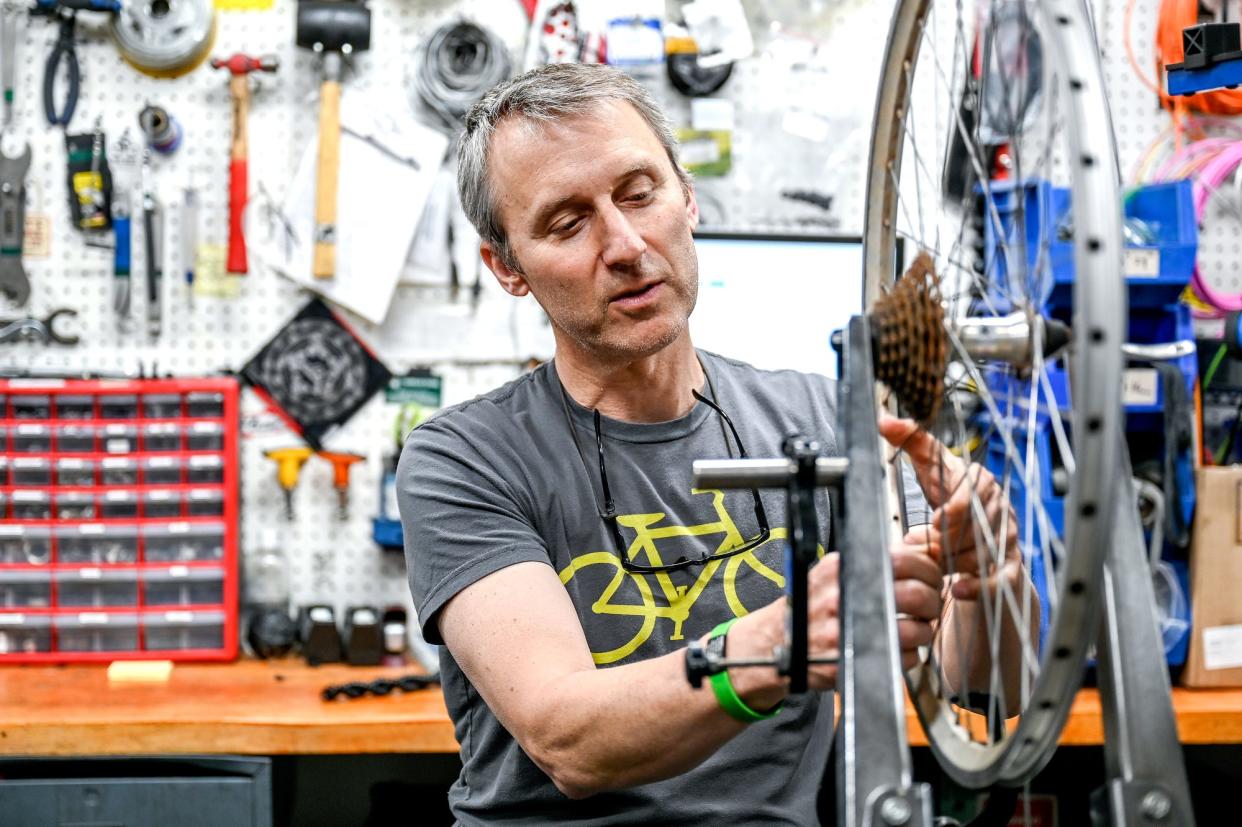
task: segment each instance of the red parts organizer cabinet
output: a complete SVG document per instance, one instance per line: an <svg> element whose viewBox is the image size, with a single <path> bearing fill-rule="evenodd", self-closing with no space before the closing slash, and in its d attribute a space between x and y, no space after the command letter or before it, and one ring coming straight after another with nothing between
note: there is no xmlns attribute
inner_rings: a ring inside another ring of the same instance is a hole
<svg viewBox="0 0 1242 827"><path fill-rule="evenodd" d="M119 659L226 660L236 658L238 587L238 382L228 378L113 381L0 380L0 663L109 661Z"/></svg>

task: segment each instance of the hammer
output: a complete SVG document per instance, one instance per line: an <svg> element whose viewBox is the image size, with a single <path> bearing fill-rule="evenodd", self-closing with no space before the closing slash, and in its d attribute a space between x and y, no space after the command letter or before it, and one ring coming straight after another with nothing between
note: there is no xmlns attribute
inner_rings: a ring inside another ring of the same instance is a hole
<svg viewBox="0 0 1242 827"><path fill-rule="evenodd" d="M308 48L323 57L318 144L318 159L313 260L312 273L317 278L333 278L335 271L335 256L340 125L339 120L340 85L342 72L342 55L370 49L371 13L362 3L351 0L300 0L297 14L296 43L299 47Z"/></svg>
<svg viewBox="0 0 1242 827"><path fill-rule="evenodd" d="M248 144L247 119L250 95L248 74L255 71L276 72L280 62L276 56L250 57L239 52L226 59L212 57L211 64L214 69L226 68L231 74L230 89L233 106L234 127L230 158L229 225L227 269L229 273L244 274L249 270L242 222L243 213L248 199Z"/></svg>

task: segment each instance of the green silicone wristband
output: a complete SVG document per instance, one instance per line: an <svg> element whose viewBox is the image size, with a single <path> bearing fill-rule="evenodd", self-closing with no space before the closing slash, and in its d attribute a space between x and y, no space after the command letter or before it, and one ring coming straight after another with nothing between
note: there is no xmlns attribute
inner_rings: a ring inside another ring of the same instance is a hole
<svg viewBox="0 0 1242 827"><path fill-rule="evenodd" d="M746 704L737 693L731 683L727 669L708 678L720 708L733 718L744 723L753 723L775 717L783 709L783 702L767 712L758 712ZM718 625L711 633L710 638L726 635L729 629L739 619L735 617Z"/></svg>

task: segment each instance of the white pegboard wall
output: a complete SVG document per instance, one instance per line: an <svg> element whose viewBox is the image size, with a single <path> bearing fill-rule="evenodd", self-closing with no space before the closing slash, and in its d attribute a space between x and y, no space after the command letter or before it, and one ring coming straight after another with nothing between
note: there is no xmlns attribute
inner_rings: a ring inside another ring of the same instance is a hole
<svg viewBox="0 0 1242 827"><path fill-rule="evenodd" d="M123 129L138 137L137 113L148 101L166 107L185 129L184 145L174 156L156 158L156 184L164 210L164 335L154 344L144 337L142 234L135 229L132 331L119 332L112 310L112 252L88 247L69 225L62 136L44 124L39 95L45 56L57 30L43 21L23 21L20 40L16 122L3 141L10 154L28 140L34 153L27 213L45 213L52 221L51 256L27 261L35 316L64 305L78 310L82 347L55 349L11 345L0 348L0 365L130 372L140 363L180 375L239 369L307 300L305 292L253 261L235 299L196 297L191 311L179 271L181 191L193 180L199 195L200 242L222 246L226 241L228 152L232 126L226 73L203 66L177 79L148 78L120 60L105 30L80 14L78 52L83 66L82 95L71 131L88 132L99 117L112 150ZM706 218L714 204L717 223L741 229L812 228L798 223L821 212L780 199L779 189L796 186L832 192L839 232L861 232L870 119L891 4L846 0L813 6L792 2L790 22L774 25L785 7L747 1L752 19L766 21L756 35L758 53L740 64L720 95L735 102L734 173L698 181ZM349 522L337 523L328 463L314 458L306 465L296 497L297 522L283 523L283 498L263 450L293 443L293 436L248 393L242 457L243 553L255 547L262 526L281 527L291 565L296 603L409 605L401 556L382 554L370 541L370 519L376 514L383 455L390 443L394 408L374 399L329 441L329 448L366 454L367 461L354 467ZM465 287L454 301L447 288L400 286L382 326L351 318L352 325L395 373L416 366L433 366L445 379L445 404L461 401L513 378L518 360L550 354L550 331L532 300L514 301L486 273L477 309L468 300L473 270L462 268ZM261 186L279 205L306 145L316 136L318 75L312 55L294 46L294 0L277 0L271 12L220 12L213 55L276 53L282 62L278 74L262 77L249 116L252 213ZM373 0L372 50L357 56L345 83L345 94L364 86L389 92L393 106L408 106L406 70L419 42L440 24L462 16L479 21L505 38L518 62L527 26L517 0L478 0L414 4L404 0ZM652 83L677 126L689 125L689 102L672 92L658 72ZM783 130L790 109L803 110L828 131L820 140ZM783 38L812 43L799 57L771 46ZM381 208L402 209L400 192ZM251 214L250 233L262 232L262 222Z"/></svg>
<svg viewBox="0 0 1242 827"><path fill-rule="evenodd" d="M1151 145L1172 122L1170 115L1160 107L1156 96L1145 86L1129 63L1126 52L1126 0L1096 0L1094 6L1104 71L1108 86L1123 182L1131 185L1136 168ZM1199 258L1204 278L1212 287L1230 294L1242 293L1242 246L1236 240L1242 225L1242 199L1235 188L1227 186L1213 196L1200 227ZM1162 86L1164 82L1155 72L1153 47L1159 2L1134 2L1129 30L1130 43L1145 78ZM1237 19L1239 3L1231 2L1231 19Z"/></svg>

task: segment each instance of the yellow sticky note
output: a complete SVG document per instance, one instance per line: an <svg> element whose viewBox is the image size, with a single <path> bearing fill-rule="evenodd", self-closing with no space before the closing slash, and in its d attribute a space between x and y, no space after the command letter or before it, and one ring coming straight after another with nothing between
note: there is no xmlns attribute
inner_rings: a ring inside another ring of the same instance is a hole
<svg viewBox="0 0 1242 827"><path fill-rule="evenodd" d="M196 264L194 290L196 296L236 299L240 294L241 288L240 277L227 274L225 265L227 250L225 245L215 244L205 244L199 246L196 253Z"/></svg>
<svg viewBox="0 0 1242 827"><path fill-rule="evenodd" d="M274 0L215 0L214 5L217 10L226 11L270 11L274 6Z"/></svg>
<svg viewBox="0 0 1242 827"><path fill-rule="evenodd" d="M115 661L110 664L107 671L107 675L109 683L132 682L165 682L170 678L173 668L173 662L166 660L154 660L150 661Z"/></svg>

